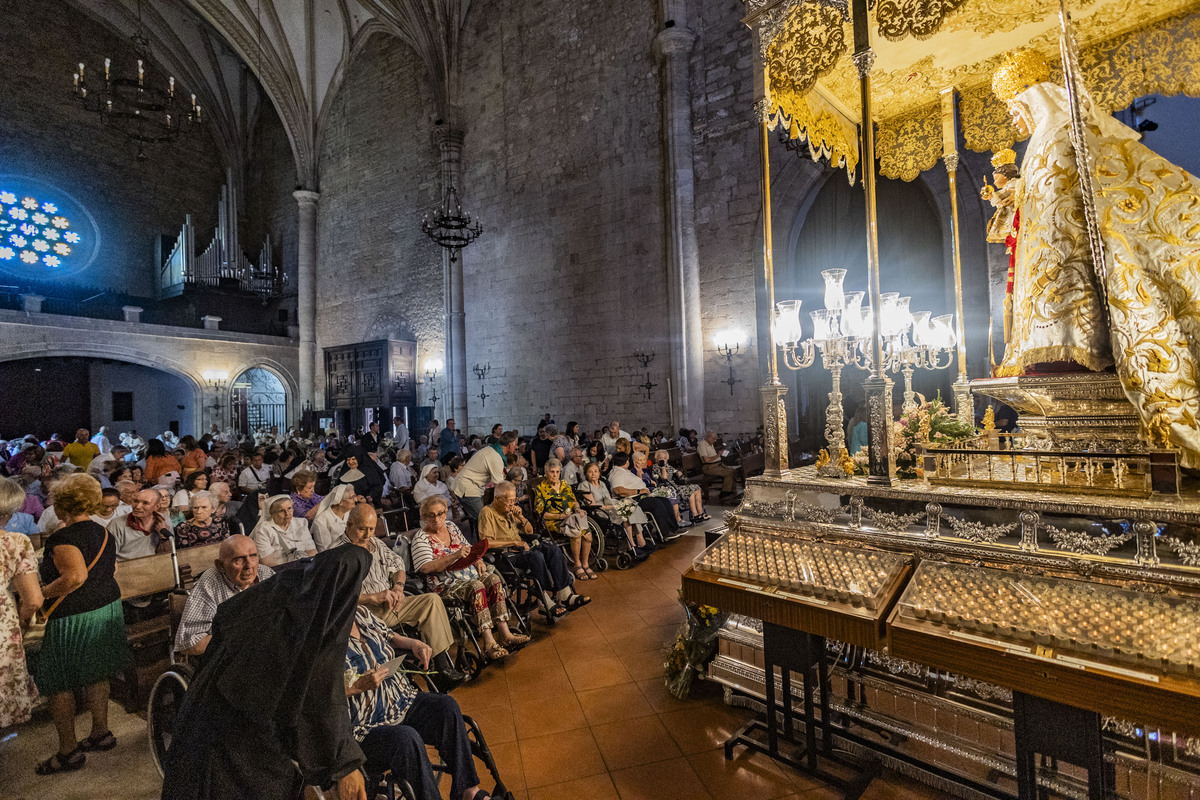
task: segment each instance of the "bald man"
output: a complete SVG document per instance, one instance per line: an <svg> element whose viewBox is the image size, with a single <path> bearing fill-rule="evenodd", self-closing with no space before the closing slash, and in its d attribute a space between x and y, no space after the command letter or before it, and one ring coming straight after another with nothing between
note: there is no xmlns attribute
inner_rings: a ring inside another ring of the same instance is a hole
<svg viewBox="0 0 1200 800"><path fill-rule="evenodd" d="M260 563L258 552L254 541L245 535L235 534L222 542L213 569L207 570L192 588L183 612L175 643L175 650L186 655L200 655L204 653L211 639L212 622L219 604L231 597L272 576L274 572L271 568Z"/></svg>

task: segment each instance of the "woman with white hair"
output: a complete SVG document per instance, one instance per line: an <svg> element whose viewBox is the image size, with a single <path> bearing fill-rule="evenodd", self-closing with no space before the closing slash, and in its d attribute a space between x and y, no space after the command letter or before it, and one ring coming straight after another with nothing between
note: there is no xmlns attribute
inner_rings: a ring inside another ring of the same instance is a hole
<svg viewBox="0 0 1200 800"><path fill-rule="evenodd" d="M261 507L260 518L251 535L258 549L261 562L273 568L316 554L317 550L305 520L294 517L292 500L288 494L279 494L271 497Z"/></svg>
<svg viewBox="0 0 1200 800"><path fill-rule="evenodd" d="M224 541L229 535L228 523L223 519L214 519L217 504L212 494L206 490L199 490L192 493L189 504L191 519L178 525L175 530L177 547L181 549Z"/></svg>
<svg viewBox="0 0 1200 800"><path fill-rule="evenodd" d="M329 549L345 532L349 513L357 503L358 497L352 484L340 484L332 489L322 500L313 519L311 527L311 536L318 551Z"/></svg>

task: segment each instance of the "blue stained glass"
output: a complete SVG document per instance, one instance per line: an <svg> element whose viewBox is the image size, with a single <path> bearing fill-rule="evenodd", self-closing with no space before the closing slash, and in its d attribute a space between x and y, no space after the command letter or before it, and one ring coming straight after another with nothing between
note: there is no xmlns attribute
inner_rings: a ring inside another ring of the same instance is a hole
<svg viewBox="0 0 1200 800"><path fill-rule="evenodd" d="M28 212L18 207L14 206L9 209L9 215L15 219L23 220L28 218Z"/></svg>
<svg viewBox="0 0 1200 800"><path fill-rule="evenodd" d="M38 262L38 255L32 251L24 250L21 253L20 259L26 263L32 264Z"/></svg>
<svg viewBox="0 0 1200 800"><path fill-rule="evenodd" d="M49 250L49 244L42 240L38 239L33 242L33 246L36 251L43 252Z"/></svg>
<svg viewBox="0 0 1200 800"><path fill-rule="evenodd" d="M57 267L61 264L61 260L57 256L51 255L47 255L43 257L43 262L48 266L53 268Z"/></svg>
<svg viewBox="0 0 1200 800"><path fill-rule="evenodd" d="M23 223L19 226L19 230L24 234L28 236L35 236L40 232L36 225L29 223Z"/></svg>
<svg viewBox="0 0 1200 800"><path fill-rule="evenodd" d="M79 201L63 190L32 177L14 174L0 174L0 276L6 273L34 277L52 270L56 279L87 269L98 255L100 246L100 232L94 219Z"/></svg>
<svg viewBox="0 0 1200 800"><path fill-rule="evenodd" d="M0 203L7 204L14 204L16 201L16 197L13 193L6 191L0 191Z"/></svg>
<svg viewBox="0 0 1200 800"><path fill-rule="evenodd" d="M0 260L12 260L15 256L15 252L12 248L6 247L0 247Z"/></svg>
<svg viewBox="0 0 1200 800"><path fill-rule="evenodd" d="M31 197L25 197L22 201L22 205L24 208L32 210L37 208L38 204L37 200Z"/></svg>
<svg viewBox="0 0 1200 800"><path fill-rule="evenodd" d="M49 217L44 214L39 212L34 214L31 219L35 223L39 225L45 225L49 221Z"/></svg>
<svg viewBox="0 0 1200 800"><path fill-rule="evenodd" d="M48 240L54 241L60 238L60 232L56 229L48 227L42 230L41 233L43 237Z"/></svg>
<svg viewBox="0 0 1200 800"><path fill-rule="evenodd" d="M64 240L72 244L76 244L80 242L80 237L78 233L73 232L69 232L64 235Z"/></svg>
<svg viewBox="0 0 1200 800"><path fill-rule="evenodd" d="M23 236L16 234L10 235L10 242L14 245L19 248L24 247L27 243L28 240Z"/></svg>
<svg viewBox="0 0 1200 800"><path fill-rule="evenodd" d="M42 210L49 214L53 214L58 210L56 205L50 202L46 202L42 204Z"/></svg>

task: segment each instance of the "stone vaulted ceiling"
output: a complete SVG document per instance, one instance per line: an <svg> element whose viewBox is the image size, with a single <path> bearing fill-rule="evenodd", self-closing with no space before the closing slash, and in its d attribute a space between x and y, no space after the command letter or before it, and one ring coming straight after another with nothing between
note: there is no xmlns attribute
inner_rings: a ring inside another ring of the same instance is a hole
<svg viewBox="0 0 1200 800"><path fill-rule="evenodd" d="M353 54L371 33L381 31L394 35L414 48L421 57L435 90L439 116L444 118L456 111L459 34L470 7L470 0L142 0L141 14L150 36L153 57L199 96L230 166L244 166L261 90L274 106L291 142L299 182L306 188L318 189L317 156L323 121ZM136 24L139 0L75 0L80 7L126 36L132 33ZM248 79L247 68L258 80Z"/></svg>

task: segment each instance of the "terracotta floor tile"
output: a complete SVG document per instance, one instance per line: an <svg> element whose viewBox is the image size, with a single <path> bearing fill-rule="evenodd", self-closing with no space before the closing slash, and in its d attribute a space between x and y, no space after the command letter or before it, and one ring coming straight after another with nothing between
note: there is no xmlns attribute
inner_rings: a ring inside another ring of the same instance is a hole
<svg viewBox="0 0 1200 800"><path fill-rule="evenodd" d="M487 669L477 678L454 689L452 694L466 713L474 713L474 710L491 706L507 706L509 702L508 683L501 670L493 666Z"/></svg>
<svg viewBox="0 0 1200 800"><path fill-rule="evenodd" d="M702 800L713 797L684 757L613 771L611 776L622 800Z"/></svg>
<svg viewBox="0 0 1200 800"><path fill-rule="evenodd" d="M513 710L508 703L501 705L496 705L473 709L465 713L469 716L473 717L480 727L489 746L493 744L515 741L517 737L513 716Z"/></svg>
<svg viewBox="0 0 1200 800"><path fill-rule="evenodd" d="M623 654L641 653L648 651L660 651L674 640L678 626L672 625L651 628L646 626L643 621L639 626L632 626L628 629L605 634L616 653Z"/></svg>
<svg viewBox="0 0 1200 800"><path fill-rule="evenodd" d="M593 726L621 720L629 720L654 714L654 711L634 682L578 692L577 698L587 722Z"/></svg>
<svg viewBox="0 0 1200 800"><path fill-rule="evenodd" d="M589 729L584 728L537 738L521 740L520 745L526 786L534 788L604 773L606 769L603 759Z"/></svg>
<svg viewBox="0 0 1200 800"><path fill-rule="evenodd" d="M595 599L591 604L570 614L551 629L548 638L553 642L558 642L563 640L582 639L589 638L602 634L591 618L587 610L598 603Z"/></svg>
<svg viewBox="0 0 1200 800"><path fill-rule="evenodd" d="M643 717L631 722L624 720L591 727L593 736L610 771L666 760L678 757L681 753L662 724L657 717Z"/></svg>
<svg viewBox="0 0 1200 800"><path fill-rule="evenodd" d="M561 662L558 652L548 638L546 641L534 641L520 650L511 654L504 662L504 673L507 680L511 681L514 675L521 675L561 666Z"/></svg>
<svg viewBox="0 0 1200 800"><path fill-rule="evenodd" d="M713 796L719 798L737 798L741 800L770 800L794 793L799 789L816 788L821 785L818 781L803 774L781 768L764 755L739 750L734 759L726 761L722 750L712 750L688 756L689 763Z"/></svg>
<svg viewBox="0 0 1200 800"><path fill-rule="evenodd" d="M637 681L637 685L652 707L661 714L675 711L693 709L703 702L713 706L720 703L721 694L703 682L694 682L691 696L685 700L680 700L671 695L666 688L662 676L647 680Z"/></svg>
<svg viewBox="0 0 1200 800"><path fill-rule="evenodd" d="M608 657L589 660L572 662L567 672L575 692L633 682L633 678L625 668L619 659L615 657Z"/></svg>
<svg viewBox="0 0 1200 800"><path fill-rule="evenodd" d="M662 721L683 753L688 755L718 748L750 719L755 715L749 709L733 709L723 705L706 705L700 707L662 713Z"/></svg>
<svg viewBox="0 0 1200 800"><path fill-rule="evenodd" d="M515 792L522 790L526 787L527 781L523 767L523 756L517 742L494 743L489 739L488 744L496 763L499 774L507 788ZM475 764L482 787L490 792L494 784L492 777L482 762L476 759ZM488 737L488 731L484 730L484 737Z"/></svg>
<svg viewBox="0 0 1200 800"><path fill-rule="evenodd" d="M588 723L573 691L551 695L547 695L519 703L514 703L512 713L517 737L522 740L536 738L555 733L587 727Z"/></svg>
<svg viewBox="0 0 1200 800"><path fill-rule="evenodd" d="M653 611L671 607L680 608L676 598L653 584L649 584L645 587L626 594L618 600L626 608L640 612Z"/></svg>
<svg viewBox="0 0 1200 800"><path fill-rule="evenodd" d="M635 653L618 651L618 656L632 676L637 681L660 677L663 673L663 655L659 649Z"/></svg>
<svg viewBox="0 0 1200 800"><path fill-rule="evenodd" d="M619 796L613 783L608 774L600 774L533 789L529 795L530 800L619 800Z"/></svg>
<svg viewBox="0 0 1200 800"><path fill-rule="evenodd" d="M597 610L591 614L592 620L600 632L609 637L631 631L635 631L645 627L645 621L636 610L625 608L611 610Z"/></svg>
<svg viewBox="0 0 1200 800"><path fill-rule="evenodd" d="M577 639L555 640L554 644L564 666L570 671L571 664L582 660L591 660L597 658L610 658L618 655L611 647L606 637L602 633L583 639Z"/></svg>
<svg viewBox="0 0 1200 800"><path fill-rule="evenodd" d="M509 695L513 704L546 696L573 692L575 688L560 665L551 669L547 669L540 673L527 673L520 677L514 677L509 683Z"/></svg>
<svg viewBox="0 0 1200 800"><path fill-rule="evenodd" d="M672 604L639 611L639 614L649 627L662 627L670 625L679 625L685 622L685 614L682 607L677 603Z"/></svg>

